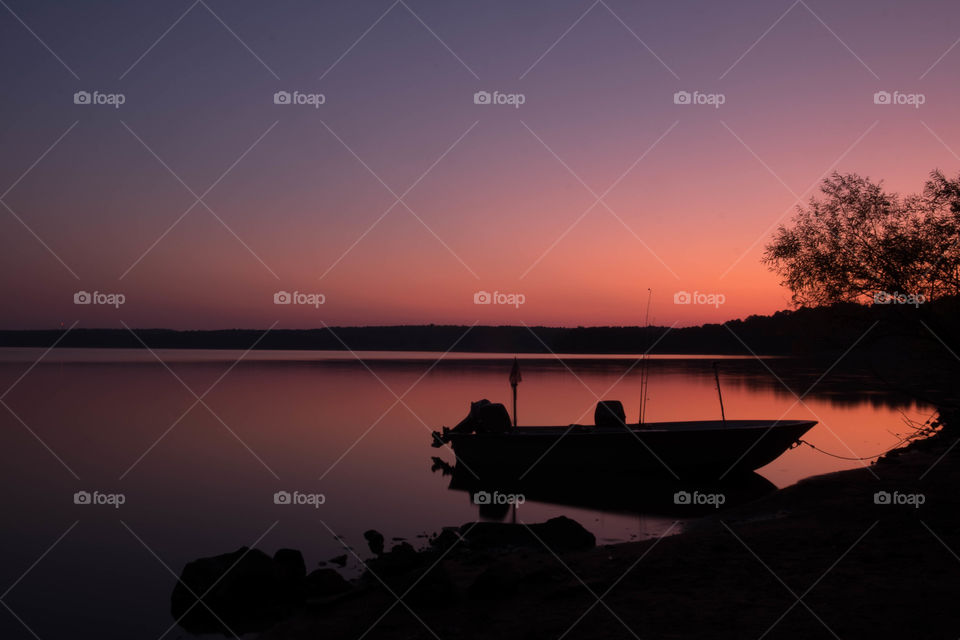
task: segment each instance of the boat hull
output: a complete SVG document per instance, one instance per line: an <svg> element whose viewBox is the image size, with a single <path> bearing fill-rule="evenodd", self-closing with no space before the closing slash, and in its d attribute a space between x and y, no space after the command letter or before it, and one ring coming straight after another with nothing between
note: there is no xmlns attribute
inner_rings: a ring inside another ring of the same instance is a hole
<svg viewBox="0 0 960 640"><path fill-rule="evenodd" d="M502 433L447 433L443 436L452 446L459 464L480 474L496 474L521 478L540 471L544 473L587 473L599 470L680 478L722 479L733 475L751 472L770 463L797 442L817 422L796 420L784 421L740 420L657 423L605 429L588 426L514 428Z"/></svg>

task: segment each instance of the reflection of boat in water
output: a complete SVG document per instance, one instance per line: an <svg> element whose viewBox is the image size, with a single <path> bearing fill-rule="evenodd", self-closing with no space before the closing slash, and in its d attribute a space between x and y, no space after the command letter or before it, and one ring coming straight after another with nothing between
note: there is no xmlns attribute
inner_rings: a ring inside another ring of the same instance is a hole
<svg viewBox="0 0 960 640"><path fill-rule="evenodd" d="M771 462L796 443L817 422L808 420L720 420L627 424L620 402L602 402L597 405L594 425L514 427L504 406L481 400L473 404L469 415L457 426L434 433L434 446L451 445L459 463L479 475L522 478L539 473L561 472L582 478L599 471L663 476L669 478L714 480L751 472Z"/></svg>
<svg viewBox="0 0 960 640"><path fill-rule="evenodd" d="M765 478L755 473L744 474L724 482L696 484L663 480L652 482L648 476L637 478L610 470L592 475L587 478L563 472L546 472L532 473L522 480L502 475L475 475L464 466L448 464L435 456L432 469L450 477L449 489L467 493L471 501L479 507L481 516L493 519L501 519L506 516L511 505L509 500L497 501L494 496L523 496L523 500L615 513L694 517L715 513L718 509L736 506L776 491L776 486Z"/></svg>

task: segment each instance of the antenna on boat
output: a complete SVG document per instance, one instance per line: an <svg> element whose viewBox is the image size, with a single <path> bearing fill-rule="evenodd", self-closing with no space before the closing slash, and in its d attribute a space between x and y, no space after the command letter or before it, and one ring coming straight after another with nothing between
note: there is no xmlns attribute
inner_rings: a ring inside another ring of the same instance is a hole
<svg viewBox="0 0 960 640"><path fill-rule="evenodd" d="M713 365L717 390L720 406L722 421L725 427L725 415L724 410L721 390L718 371L718 363L714 360Z"/></svg>
<svg viewBox="0 0 960 640"><path fill-rule="evenodd" d="M517 357L515 356L514 362L510 374L509 379L512 390L513 400L513 426L517 427L517 386L522 380Z"/></svg>
<svg viewBox="0 0 960 640"><path fill-rule="evenodd" d="M642 354L641 379L641 397L640 406L639 425L642 426L645 421L645 413L647 402L647 394L649 375L649 368L647 358L651 342L648 336L648 349ZM652 289L648 288L648 299L646 311L645 325L645 329L649 334L649 317L652 294Z"/></svg>

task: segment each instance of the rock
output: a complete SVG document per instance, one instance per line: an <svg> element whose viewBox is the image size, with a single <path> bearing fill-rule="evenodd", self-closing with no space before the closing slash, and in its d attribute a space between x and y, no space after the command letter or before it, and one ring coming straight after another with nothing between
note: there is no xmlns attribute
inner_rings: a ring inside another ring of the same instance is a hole
<svg viewBox="0 0 960 640"><path fill-rule="evenodd" d="M306 575L305 561L301 552L295 549L279 549L274 555L273 560L278 572L282 573L284 577L292 581L303 580Z"/></svg>
<svg viewBox="0 0 960 640"><path fill-rule="evenodd" d="M245 633L263 630L287 615L303 600L304 573L302 556L294 550L278 551L279 562L260 550L243 547L234 552L195 560L186 565L171 595L171 612L184 628L193 633L228 632ZM203 604L194 604L202 597ZM297 559L301 568L297 570Z"/></svg>
<svg viewBox="0 0 960 640"><path fill-rule="evenodd" d="M370 560L367 564L368 568L376 575L381 577L401 575L423 564L424 560L423 554L418 554L408 542L403 542L393 546L390 551Z"/></svg>
<svg viewBox="0 0 960 640"><path fill-rule="evenodd" d="M418 552L406 541L394 545L390 551L366 562L367 571L361 579L367 584L380 588L384 586L395 594L404 594L403 601L426 606L445 606L456 601L456 587L445 566L437 563L438 555L436 549L431 548Z"/></svg>
<svg viewBox="0 0 960 640"><path fill-rule="evenodd" d="M596 544L595 536L574 520L563 516L559 516L542 523L531 525L531 529L549 546L555 550L579 550L593 548Z"/></svg>
<svg viewBox="0 0 960 640"><path fill-rule="evenodd" d="M372 529L365 532L363 535L368 544L371 552L375 555L379 556L383 554L384 550L384 536L378 531Z"/></svg>
<svg viewBox="0 0 960 640"><path fill-rule="evenodd" d="M509 597L516 593L519 580L521 576L515 570L512 565L506 562L495 562L475 578L472 584L468 587L467 594L471 599L484 600L495 600Z"/></svg>
<svg viewBox="0 0 960 640"><path fill-rule="evenodd" d="M354 588L337 570L329 569L317 569L305 577L306 593L307 597L327 597L346 592Z"/></svg>
<svg viewBox="0 0 960 640"><path fill-rule="evenodd" d="M541 523L528 525L491 522L482 522L468 523L462 526L459 531L473 549L483 549L513 547L526 547L541 548L545 546L555 552L588 549L596 545L596 537L575 521L564 516L560 516Z"/></svg>
<svg viewBox="0 0 960 640"><path fill-rule="evenodd" d="M431 546L442 551L445 551L462 540L456 528L446 527L439 534L430 541Z"/></svg>
<svg viewBox="0 0 960 640"><path fill-rule="evenodd" d="M414 555L417 553L413 547L410 543L404 541L396 544L392 547L390 553L395 555L404 556L409 556Z"/></svg>
<svg viewBox="0 0 960 640"><path fill-rule="evenodd" d="M401 579L392 581L394 591L398 594L407 594L403 597L404 601L417 606L428 606L441 607L453 605L457 600L457 588L448 571L443 563L435 565L431 562Z"/></svg>
<svg viewBox="0 0 960 640"><path fill-rule="evenodd" d="M304 582L306 575L306 568L302 553L297 549L280 549L274 554L273 561L280 597L285 600L294 601L301 601L304 596Z"/></svg>

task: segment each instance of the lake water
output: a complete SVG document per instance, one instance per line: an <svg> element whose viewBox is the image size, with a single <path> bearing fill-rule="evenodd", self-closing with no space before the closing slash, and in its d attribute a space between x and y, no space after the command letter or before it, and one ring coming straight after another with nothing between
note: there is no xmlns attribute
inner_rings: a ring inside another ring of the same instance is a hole
<svg viewBox="0 0 960 640"><path fill-rule="evenodd" d="M0 587L7 610L0 610L0 638L33 638L18 617L41 639L78 638L186 637L169 616L169 595L185 562L255 544L270 553L284 546L303 550L309 569L344 552L335 534L367 558L362 532L371 528L421 546L430 533L480 517L469 493L449 488L450 478L432 468L432 455L454 462L451 450L430 448L430 430L460 421L473 401L484 397L509 404L512 355L450 354L437 364L439 354L364 353L362 362L347 352L253 352L237 364L241 351L160 351L163 365L147 352L122 350L56 350L35 364L43 350L0 349L0 388L6 391L0 413L4 492ZM872 455L892 447L908 430L903 419L925 420L933 410L877 392L869 375L835 369L799 403L777 376L802 395L827 367L786 359L659 357L651 359L647 421L720 418L712 364L718 359L727 418L809 418L821 422L803 438L824 450L851 457ZM523 380L519 388L519 423L528 425L591 422L597 397L623 400L629 420L637 421L640 369L631 356L521 357ZM676 514L648 513L607 504L570 506L527 499L515 516L528 523L563 514L576 519L605 543L660 535L676 521ZM758 472L779 488L814 474L860 466L799 446ZM77 491L123 494L123 505L74 504ZM323 505L274 504L278 491L323 496Z"/></svg>

